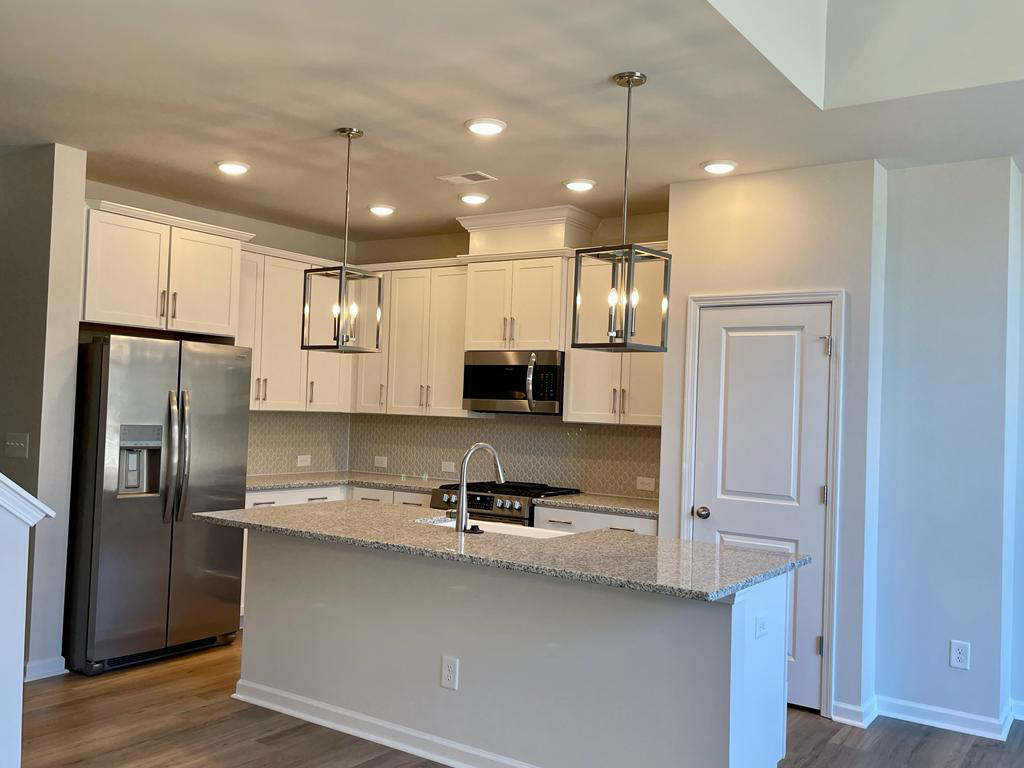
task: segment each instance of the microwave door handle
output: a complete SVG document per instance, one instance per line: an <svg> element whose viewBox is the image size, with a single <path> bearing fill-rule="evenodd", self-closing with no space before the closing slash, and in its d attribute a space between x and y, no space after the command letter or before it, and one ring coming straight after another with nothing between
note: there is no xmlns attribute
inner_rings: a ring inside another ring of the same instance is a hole
<svg viewBox="0 0 1024 768"><path fill-rule="evenodd" d="M175 520L182 521L184 517L184 512L187 502L190 476L191 460L191 415L189 391L184 389L181 394L182 418L182 464L180 476L177 510Z"/></svg>
<svg viewBox="0 0 1024 768"><path fill-rule="evenodd" d="M169 435L168 456L165 483L165 495L163 514L163 523L170 523L173 518L175 503L177 495L179 457L179 413L177 395L176 390L170 390L168 398L169 418L168 424L169 428Z"/></svg>
<svg viewBox="0 0 1024 768"><path fill-rule="evenodd" d="M527 367L526 378L526 394L529 409L532 413L535 409L535 405L533 391L533 380L536 361L536 353L531 353L529 363Z"/></svg>

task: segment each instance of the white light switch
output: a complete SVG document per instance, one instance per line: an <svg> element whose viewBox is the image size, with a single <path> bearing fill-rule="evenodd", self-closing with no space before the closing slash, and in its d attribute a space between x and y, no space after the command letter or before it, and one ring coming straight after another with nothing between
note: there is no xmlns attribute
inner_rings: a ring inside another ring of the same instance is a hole
<svg viewBox="0 0 1024 768"><path fill-rule="evenodd" d="M25 433L5 432L4 457L13 458L27 459L29 455L29 434Z"/></svg>

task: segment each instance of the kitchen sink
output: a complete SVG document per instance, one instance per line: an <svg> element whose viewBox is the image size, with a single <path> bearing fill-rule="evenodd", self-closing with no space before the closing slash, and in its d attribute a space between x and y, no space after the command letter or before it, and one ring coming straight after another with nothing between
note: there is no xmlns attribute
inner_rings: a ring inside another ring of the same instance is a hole
<svg viewBox="0 0 1024 768"><path fill-rule="evenodd" d="M545 539L568 535L569 532L558 531L498 522L475 520L471 519L469 523L477 525L486 533L497 533L530 538ZM454 530L456 521L446 516L438 516L416 519L417 523L425 524L448 528Z"/></svg>

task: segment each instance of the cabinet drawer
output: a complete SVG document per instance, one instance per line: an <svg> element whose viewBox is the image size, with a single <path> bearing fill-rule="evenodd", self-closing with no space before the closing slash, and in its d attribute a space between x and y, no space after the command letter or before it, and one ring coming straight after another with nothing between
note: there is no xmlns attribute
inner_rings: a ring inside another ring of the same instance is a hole
<svg viewBox="0 0 1024 768"><path fill-rule="evenodd" d="M657 521L649 519L556 508L536 507L535 512L535 527L553 530L581 532L606 529L621 530L650 535L657 535Z"/></svg>
<svg viewBox="0 0 1024 768"><path fill-rule="evenodd" d="M429 508L430 504L431 496L428 494L413 492L395 491L393 504L400 506L414 506L418 507Z"/></svg>
<svg viewBox="0 0 1024 768"><path fill-rule="evenodd" d="M319 487L247 492L246 497L246 508L290 505L317 502L342 500L343 496L341 485L337 486Z"/></svg>
<svg viewBox="0 0 1024 768"><path fill-rule="evenodd" d="M352 487L351 499L355 501L374 501L389 504L395 504L395 492L390 490L375 489L360 487Z"/></svg>

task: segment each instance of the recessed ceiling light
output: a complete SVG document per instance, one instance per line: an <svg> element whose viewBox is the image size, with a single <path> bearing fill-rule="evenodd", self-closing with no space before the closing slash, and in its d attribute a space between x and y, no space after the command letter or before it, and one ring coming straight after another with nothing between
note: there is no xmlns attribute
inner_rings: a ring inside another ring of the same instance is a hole
<svg viewBox="0 0 1024 768"><path fill-rule="evenodd" d="M472 133L483 136L492 136L500 134L506 129L507 125L505 122L494 118L474 118L465 123L466 128Z"/></svg>
<svg viewBox="0 0 1024 768"><path fill-rule="evenodd" d="M568 189L575 192L584 192L589 191L596 186L596 182L589 179L575 179L564 182L564 186Z"/></svg>
<svg viewBox="0 0 1024 768"><path fill-rule="evenodd" d="M377 216L384 217L392 215L395 211L395 207L387 204L378 204L369 207L370 212Z"/></svg>
<svg viewBox="0 0 1024 768"><path fill-rule="evenodd" d="M240 176L246 174L249 169L249 165L239 161L220 161L217 165L218 169L224 174L234 176Z"/></svg>
<svg viewBox="0 0 1024 768"><path fill-rule="evenodd" d="M708 173L714 175L722 175L730 173L737 167L737 163L730 160L717 160L715 161L709 161L702 163L701 167Z"/></svg>
<svg viewBox="0 0 1024 768"><path fill-rule="evenodd" d="M478 192L471 192L460 195L460 199L465 203L471 205L480 205L486 202L488 198L488 195Z"/></svg>

